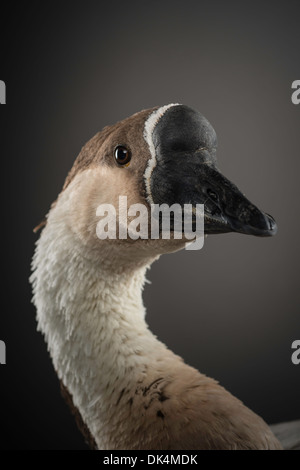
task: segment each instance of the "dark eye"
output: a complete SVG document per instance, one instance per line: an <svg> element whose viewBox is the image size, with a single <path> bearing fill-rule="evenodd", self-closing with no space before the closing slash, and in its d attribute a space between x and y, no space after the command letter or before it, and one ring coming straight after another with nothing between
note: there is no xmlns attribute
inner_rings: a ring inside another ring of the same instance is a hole
<svg viewBox="0 0 300 470"><path fill-rule="evenodd" d="M115 158L116 162L120 165L128 165L131 159L131 154L129 150L126 147L122 146L117 146L115 150Z"/></svg>

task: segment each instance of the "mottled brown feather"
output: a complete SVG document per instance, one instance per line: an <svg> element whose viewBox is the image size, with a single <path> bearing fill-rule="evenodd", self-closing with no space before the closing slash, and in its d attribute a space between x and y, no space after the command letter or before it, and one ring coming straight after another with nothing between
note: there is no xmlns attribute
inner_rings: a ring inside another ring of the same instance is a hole
<svg viewBox="0 0 300 470"><path fill-rule="evenodd" d="M92 450L97 450L96 442L95 441L92 435L87 426L84 422L81 415L78 410L75 406L73 402L72 397L70 393L63 383L64 382L60 381L60 386L61 394L75 419L77 426L79 430L82 434L84 438L86 443L90 448Z"/></svg>

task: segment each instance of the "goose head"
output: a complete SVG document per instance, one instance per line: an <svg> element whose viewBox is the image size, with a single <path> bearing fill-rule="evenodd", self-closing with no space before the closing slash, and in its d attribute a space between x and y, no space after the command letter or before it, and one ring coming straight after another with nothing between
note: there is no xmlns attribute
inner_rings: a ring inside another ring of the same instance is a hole
<svg viewBox="0 0 300 470"><path fill-rule="evenodd" d="M112 126L107 127L88 142L81 152L67 178L64 189L67 194L68 204L67 217L72 228L87 247L105 247L111 261L113 253L117 253L118 259L134 260L167 252L175 251L183 247L187 241L184 236L177 240L172 234L172 222L170 240L145 239L133 240L129 237L119 240L119 227L116 228L116 239L100 240L97 236L97 208L101 205L108 204L113 205L118 217L120 207L119 196L127 196L127 207L140 203L148 209L153 205L169 205L178 204L183 208L185 204L191 204L194 208L198 204L204 204L204 228L206 234L216 234L234 232L264 237L275 235L277 228L274 219L269 215L264 213L248 200L237 187L218 171L216 158L217 138L214 129L203 115L187 106L174 104L142 111ZM197 221L195 212L193 218L193 227ZM123 249L127 245L127 250L120 250L120 243Z"/></svg>

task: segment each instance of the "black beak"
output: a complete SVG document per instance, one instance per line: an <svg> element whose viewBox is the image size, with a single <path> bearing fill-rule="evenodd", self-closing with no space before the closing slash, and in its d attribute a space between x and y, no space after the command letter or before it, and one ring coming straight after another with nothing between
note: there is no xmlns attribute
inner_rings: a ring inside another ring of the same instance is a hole
<svg viewBox="0 0 300 470"><path fill-rule="evenodd" d="M254 205L241 193L237 187L221 174L218 170L211 168L207 165L203 165L199 170L199 180L197 194L194 194L193 203L194 204L201 200L204 205L204 221L205 233L212 234L230 232L239 232L239 233L265 237L275 235L277 231L277 226L275 220L269 215L261 211Z"/></svg>
<svg viewBox="0 0 300 470"><path fill-rule="evenodd" d="M235 232L263 237L275 235L277 231L276 221L269 215L261 211L246 198L237 187L221 174L216 167L215 149L216 145L216 138L214 130L205 118L199 113L185 106L177 106L170 109L157 125L153 134L153 140L156 150L157 163L152 173L151 180L151 199L156 204L172 204L179 203L182 207L186 204L204 204L204 229L206 234L214 234L230 232Z"/></svg>
<svg viewBox="0 0 300 470"><path fill-rule="evenodd" d="M166 203L170 205L178 202L183 208L185 204L192 204L195 208L197 204L204 204L204 229L206 234L216 234L230 232L235 232L265 237L275 235L277 231L277 226L275 220L269 215L261 211L244 196L237 187L221 174L217 169L213 168L206 164L193 165L192 170L190 165L186 166L183 163L179 171L173 160L173 171L166 172L166 166L162 172L158 166L153 173L152 180L152 192L153 202L159 204Z"/></svg>

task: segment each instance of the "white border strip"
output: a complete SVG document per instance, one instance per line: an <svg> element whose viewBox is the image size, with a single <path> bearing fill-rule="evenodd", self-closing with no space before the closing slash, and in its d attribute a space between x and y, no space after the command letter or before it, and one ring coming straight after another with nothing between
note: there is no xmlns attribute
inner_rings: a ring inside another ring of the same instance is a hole
<svg viewBox="0 0 300 470"><path fill-rule="evenodd" d="M151 189L150 179L157 162L156 158L155 149L152 137L153 132L155 127L160 119L165 113L168 109L174 106L178 106L180 103L175 103L166 105L159 108L152 113L150 115L145 123L143 136L149 147L151 157L148 162L144 175L147 193L147 199L150 204L154 204L152 196Z"/></svg>

